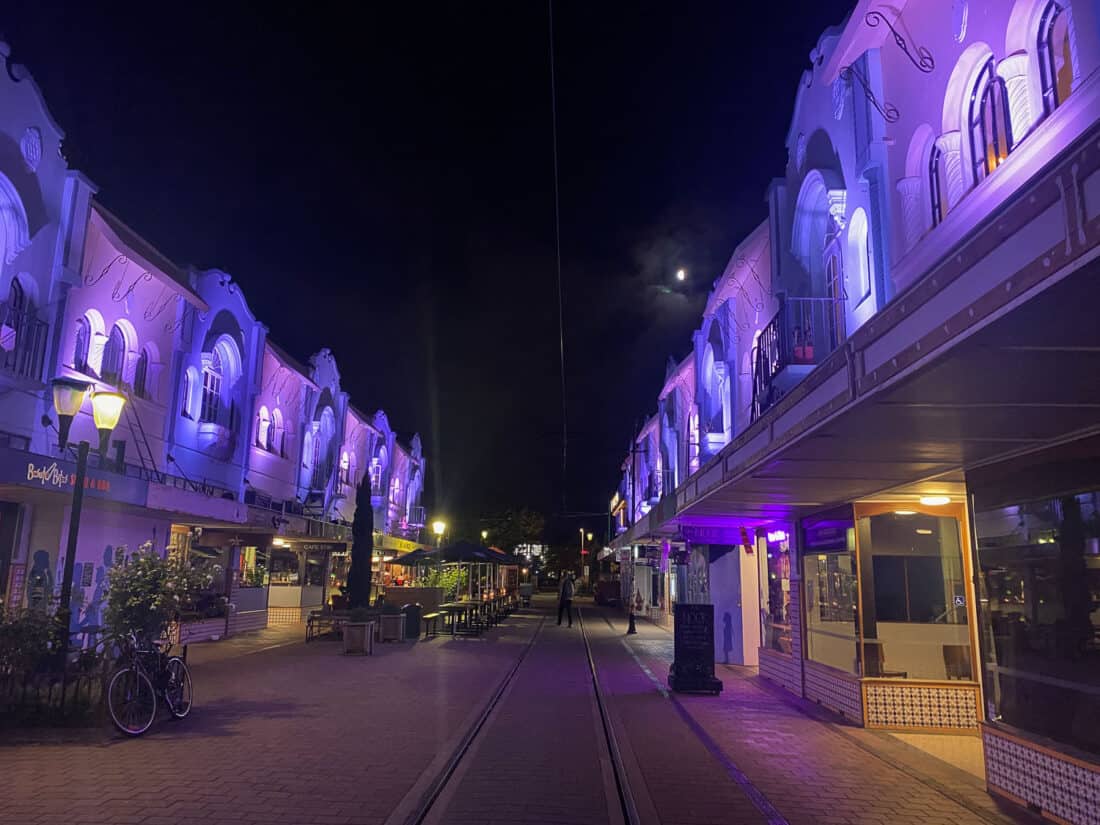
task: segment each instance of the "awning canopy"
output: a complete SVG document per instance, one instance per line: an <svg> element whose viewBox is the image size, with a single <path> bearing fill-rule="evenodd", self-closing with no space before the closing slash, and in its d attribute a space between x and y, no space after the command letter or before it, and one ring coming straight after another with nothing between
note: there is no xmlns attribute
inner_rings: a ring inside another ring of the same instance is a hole
<svg viewBox="0 0 1100 825"><path fill-rule="evenodd" d="M1100 326L1096 322L1096 309L1100 304L1100 262L1093 261L978 331L912 374L841 410L774 453L747 467L725 467L724 480L676 514L680 523L703 522L709 517L735 516L746 525L793 517L797 510L856 500L914 500L922 495L965 496L964 471L986 463L1100 431Z"/></svg>

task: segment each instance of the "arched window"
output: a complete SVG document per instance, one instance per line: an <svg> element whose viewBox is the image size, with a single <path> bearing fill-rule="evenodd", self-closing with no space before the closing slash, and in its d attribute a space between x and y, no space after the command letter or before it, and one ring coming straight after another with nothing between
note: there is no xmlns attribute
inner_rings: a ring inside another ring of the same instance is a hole
<svg viewBox="0 0 1100 825"><path fill-rule="evenodd" d="M148 351L143 349L139 355L135 365L133 384L133 391L136 396L143 398L148 398L146 385L147 381L149 361Z"/></svg>
<svg viewBox="0 0 1100 825"><path fill-rule="evenodd" d="M868 223L865 211L861 208L856 208L847 227L848 238L846 262L847 276L855 284L857 304L869 296L871 289L873 266Z"/></svg>
<svg viewBox="0 0 1100 825"><path fill-rule="evenodd" d="M944 196L945 190L942 184L941 172L943 153L939 145L933 144L930 153L927 173L928 179L928 188L931 204L931 221L933 228L942 221L947 209L947 204Z"/></svg>
<svg viewBox="0 0 1100 825"><path fill-rule="evenodd" d="M88 372L88 361L90 349L92 332L90 322L83 316L77 320L77 328L74 346L73 361L74 369L84 373Z"/></svg>
<svg viewBox="0 0 1100 825"><path fill-rule="evenodd" d="M340 459L340 482L343 484L350 484L350 459L348 451L342 451Z"/></svg>
<svg viewBox="0 0 1100 825"><path fill-rule="evenodd" d="M969 134L973 179L976 185L999 166L1013 149L1013 141L1008 106L1008 99L1005 81L997 74L994 60L991 56L980 71L971 93L969 105Z"/></svg>
<svg viewBox="0 0 1100 825"><path fill-rule="evenodd" d="M266 406L261 405L257 414L256 441L256 445L264 449L271 450L271 420L269 412Z"/></svg>
<svg viewBox="0 0 1100 825"><path fill-rule="evenodd" d="M14 317L22 314L28 310L28 302L25 291L17 278L13 277L9 287L9 294L8 303L11 315Z"/></svg>
<svg viewBox="0 0 1100 825"><path fill-rule="evenodd" d="M223 365L219 350L216 346L210 355L209 364L203 367L203 382L199 421L204 422L217 422L221 403L221 392L223 377Z"/></svg>
<svg viewBox="0 0 1100 825"><path fill-rule="evenodd" d="M1040 72L1041 92L1045 116L1049 114L1069 96L1072 87L1073 75L1069 33L1069 17L1061 3L1051 0L1042 13L1037 36L1037 53Z"/></svg>
<svg viewBox="0 0 1100 825"><path fill-rule="evenodd" d="M180 408L180 415L187 418L193 418L192 403L195 385L195 374L192 368L188 368L184 373L183 377Z"/></svg>
<svg viewBox="0 0 1100 825"><path fill-rule="evenodd" d="M282 413L278 408L274 408L271 413L271 423L269 448L272 452L285 457L284 446L285 433Z"/></svg>
<svg viewBox="0 0 1100 825"><path fill-rule="evenodd" d="M829 305L826 320L827 329L829 337L830 352L839 347L846 338L846 310L847 296L843 281L839 258L836 254L827 254L825 262L826 295Z"/></svg>
<svg viewBox="0 0 1100 825"><path fill-rule="evenodd" d="M121 382L126 346L125 337L119 325L115 324L112 328L104 348L100 373L100 377L106 382L117 385Z"/></svg>

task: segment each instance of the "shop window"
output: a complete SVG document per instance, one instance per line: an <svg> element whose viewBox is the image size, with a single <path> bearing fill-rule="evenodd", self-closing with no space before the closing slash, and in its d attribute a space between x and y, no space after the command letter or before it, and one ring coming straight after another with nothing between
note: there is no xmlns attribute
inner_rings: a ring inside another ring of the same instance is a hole
<svg viewBox="0 0 1100 825"><path fill-rule="evenodd" d="M792 653L791 626L791 553L788 533L781 529L768 530L764 553L759 553L761 582L762 647L788 654Z"/></svg>
<svg viewBox="0 0 1100 825"><path fill-rule="evenodd" d="M305 562L304 585L308 587L323 587L325 582L326 562L326 553L323 551L310 551L306 553Z"/></svg>
<svg viewBox="0 0 1100 825"><path fill-rule="evenodd" d="M242 588L260 588L266 586L268 582L268 564L267 553L266 549L255 547L242 547L240 553L240 565L238 585Z"/></svg>
<svg viewBox="0 0 1100 825"><path fill-rule="evenodd" d="M345 551L331 553L329 559L328 590L329 594L340 594L346 585L351 563L350 553Z"/></svg>
<svg viewBox="0 0 1100 825"><path fill-rule="evenodd" d="M301 582L300 557L296 551L276 547L271 550L270 557L269 583L273 586L299 586Z"/></svg>
<svg viewBox="0 0 1100 825"><path fill-rule="evenodd" d="M979 593L981 604L985 694L991 719L1100 755L1100 499L1100 491L1088 493L1030 501L977 512L975 524L978 539Z"/></svg>
<svg viewBox="0 0 1100 825"><path fill-rule="evenodd" d="M220 617L226 615L228 600L226 596L226 576L228 548L203 546L191 542L185 554L187 563L195 570L206 575L206 584L190 608L183 615L184 620L197 620Z"/></svg>
<svg viewBox="0 0 1100 825"><path fill-rule="evenodd" d="M859 553L862 600L863 676L878 678L971 679L971 654L960 533L955 517L924 514L905 510L863 517L858 520Z"/></svg>
<svg viewBox="0 0 1100 825"><path fill-rule="evenodd" d="M806 655L810 660L854 674L859 675L857 623L858 592L855 555L855 532L852 520L850 515L806 520L803 525L803 580L806 622L805 633Z"/></svg>

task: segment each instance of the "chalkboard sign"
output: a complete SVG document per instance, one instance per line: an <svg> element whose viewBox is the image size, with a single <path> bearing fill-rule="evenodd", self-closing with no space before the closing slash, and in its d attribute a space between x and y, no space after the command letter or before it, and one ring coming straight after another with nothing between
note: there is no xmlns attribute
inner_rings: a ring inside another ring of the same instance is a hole
<svg viewBox="0 0 1100 825"><path fill-rule="evenodd" d="M670 669L668 682L671 689L680 692L704 692L718 694L723 688L722 682L714 676L714 607L709 604L688 604L676 603L674 615L674 661Z"/></svg>

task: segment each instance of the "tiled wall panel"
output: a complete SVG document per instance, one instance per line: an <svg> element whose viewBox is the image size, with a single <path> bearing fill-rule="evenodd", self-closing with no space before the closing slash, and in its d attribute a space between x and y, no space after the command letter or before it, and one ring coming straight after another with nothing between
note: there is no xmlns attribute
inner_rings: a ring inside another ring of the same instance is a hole
<svg viewBox="0 0 1100 825"><path fill-rule="evenodd" d="M991 791L1005 794L1017 801L1039 808L1044 815L1079 825L1100 825L1100 765L1090 765L1084 761L1064 757L1019 738L1005 735L990 726L982 726L987 780Z"/></svg>

